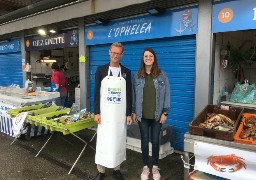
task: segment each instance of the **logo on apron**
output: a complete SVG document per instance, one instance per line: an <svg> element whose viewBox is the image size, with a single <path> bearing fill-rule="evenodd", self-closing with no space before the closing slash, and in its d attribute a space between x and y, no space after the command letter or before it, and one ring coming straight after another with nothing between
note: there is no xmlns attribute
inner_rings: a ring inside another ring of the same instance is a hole
<svg viewBox="0 0 256 180"><path fill-rule="evenodd" d="M108 92L107 99L108 104L120 104L121 102L121 90L122 92L121 88L108 88Z"/></svg>

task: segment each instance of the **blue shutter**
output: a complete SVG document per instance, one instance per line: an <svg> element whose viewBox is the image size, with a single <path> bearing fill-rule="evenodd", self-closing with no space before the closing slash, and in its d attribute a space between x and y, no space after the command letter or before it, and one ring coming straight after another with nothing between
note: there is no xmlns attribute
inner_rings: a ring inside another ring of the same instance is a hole
<svg viewBox="0 0 256 180"><path fill-rule="evenodd" d="M171 109L166 123L172 125L172 134L173 136L171 142L173 147L177 150L183 150L184 139L184 135L188 130L188 124L192 121L194 113L194 108L195 64L195 53L196 43L195 36L181 36L183 37L168 38L152 40L138 41L123 43L125 48L124 53L121 63L122 64L132 70L132 73L139 68L140 62L144 48L149 47L155 50L160 68L166 71L169 78L171 91ZM94 84L95 72L98 66L109 62L109 57L108 52L110 44L104 45L90 46L90 70L91 74L90 85L90 97L91 111L93 111Z"/></svg>
<svg viewBox="0 0 256 180"><path fill-rule="evenodd" d="M21 54L19 53L12 53L10 54L0 54L0 86L8 86L12 84L17 84L21 87L23 87L23 82L22 65L22 61Z"/></svg>

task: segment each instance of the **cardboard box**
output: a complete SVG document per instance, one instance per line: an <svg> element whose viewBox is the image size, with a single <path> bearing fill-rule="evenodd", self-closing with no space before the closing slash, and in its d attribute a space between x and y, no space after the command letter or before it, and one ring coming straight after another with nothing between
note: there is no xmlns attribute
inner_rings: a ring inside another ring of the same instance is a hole
<svg viewBox="0 0 256 180"><path fill-rule="evenodd" d="M221 109L221 107L217 105L207 105L203 110L189 125L189 133L192 134L197 135L210 137L218 139L233 141L236 130L237 130L243 114L244 110L243 108L235 107L230 107L229 110L225 110ZM199 127L199 124L204 122L207 118L207 113L213 113L222 114L228 117L235 122L234 130L228 131L224 131L212 129L203 128Z"/></svg>

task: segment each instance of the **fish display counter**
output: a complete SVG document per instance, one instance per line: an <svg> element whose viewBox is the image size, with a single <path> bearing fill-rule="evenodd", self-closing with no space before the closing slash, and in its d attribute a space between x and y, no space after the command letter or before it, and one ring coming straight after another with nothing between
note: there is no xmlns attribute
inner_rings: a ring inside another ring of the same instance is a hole
<svg viewBox="0 0 256 180"><path fill-rule="evenodd" d="M43 91L27 93L26 89L20 88L0 87L0 132L4 133L10 136L14 137L14 134L12 130L13 124L12 119L8 113L7 112L9 109L13 109L21 107L47 102L51 102L56 100L60 95L60 93L58 92L47 92ZM44 134L44 129L41 128L43 127L32 127L34 128L29 127L28 132L30 136L34 136L39 135L43 132Z"/></svg>

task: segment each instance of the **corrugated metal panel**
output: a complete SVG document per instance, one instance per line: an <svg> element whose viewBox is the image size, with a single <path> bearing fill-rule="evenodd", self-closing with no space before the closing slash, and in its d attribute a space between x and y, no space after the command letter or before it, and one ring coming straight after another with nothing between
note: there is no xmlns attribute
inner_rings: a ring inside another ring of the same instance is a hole
<svg viewBox="0 0 256 180"><path fill-rule="evenodd" d="M17 84L21 87L23 87L23 82L22 65L22 61L21 54L19 53L12 53L10 54L0 54L0 86L8 86L12 84Z"/></svg>
<svg viewBox="0 0 256 180"><path fill-rule="evenodd" d="M196 43L195 36L184 36L182 37L168 38L152 40L139 41L123 43L125 47L124 55L121 61L121 63L132 70L132 74L136 70L138 70L142 54L145 47L150 47L154 49L157 55L160 68L167 72L169 78L171 90L171 112L169 113L167 123L172 125L173 131L172 146L178 150L183 150L184 138L184 133L188 131L188 123L193 119L194 109L194 89L195 81L194 83L195 71L195 53ZM109 62L109 57L108 52L110 44L105 45L99 45L90 47L90 69L91 73L90 88L90 95L91 111L93 111L94 84L95 72L98 66Z"/></svg>

